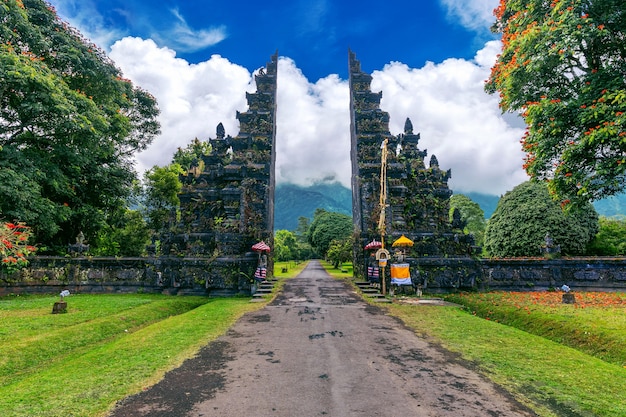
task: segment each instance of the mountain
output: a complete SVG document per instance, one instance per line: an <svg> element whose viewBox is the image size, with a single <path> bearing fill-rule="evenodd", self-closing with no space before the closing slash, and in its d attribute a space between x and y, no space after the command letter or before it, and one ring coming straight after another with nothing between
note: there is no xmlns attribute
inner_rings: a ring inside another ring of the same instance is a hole
<svg viewBox="0 0 626 417"><path fill-rule="evenodd" d="M274 230L288 230L292 231L296 229L298 225L298 218L302 216L307 217L312 220L314 212L318 208L322 208L329 211L352 215L352 194L350 189L337 182L319 182L307 187L300 186L292 184L278 184L275 191L274 226Z"/></svg>
<svg viewBox="0 0 626 417"><path fill-rule="evenodd" d="M352 195L350 189L337 182L319 182L307 187L290 184L281 184L276 187L275 196L275 230L283 229L293 231L298 227L298 218L302 216L312 219L314 211L318 208L322 208L328 211L338 212L350 215L352 214ZM611 217L626 217L626 193L594 202L594 206L600 216ZM500 196L473 192L461 193L480 205L485 214L485 219L490 218L497 206Z"/></svg>
<svg viewBox="0 0 626 417"><path fill-rule="evenodd" d="M484 212L484 215L486 219L490 218L497 206L500 197L496 195L492 195L484 194L473 192L467 193L454 193L457 194L462 194L468 197L473 201L478 204Z"/></svg>

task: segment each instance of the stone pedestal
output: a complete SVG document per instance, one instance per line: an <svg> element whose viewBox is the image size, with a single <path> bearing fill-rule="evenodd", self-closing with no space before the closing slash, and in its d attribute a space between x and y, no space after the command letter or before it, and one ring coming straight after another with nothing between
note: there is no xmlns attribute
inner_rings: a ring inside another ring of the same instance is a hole
<svg viewBox="0 0 626 417"><path fill-rule="evenodd" d="M67 313L67 302L63 301L57 301L59 302L55 302L53 306L52 313L53 314Z"/></svg>
<svg viewBox="0 0 626 417"><path fill-rule="evenodd" d="M576 302L575 297L576 296L572 293L564 293L562 296L562 303L567 304L573 304Z"/></svg>

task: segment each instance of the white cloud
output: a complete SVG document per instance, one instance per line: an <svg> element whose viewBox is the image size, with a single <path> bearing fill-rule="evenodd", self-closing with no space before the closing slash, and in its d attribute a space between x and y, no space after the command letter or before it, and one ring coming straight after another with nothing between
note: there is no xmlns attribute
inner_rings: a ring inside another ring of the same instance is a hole
<svg viewBox="0 0 626 417"><path fill-rule="evenodd" d="M334 178L348 187L350 183L351 169L349 156L350 152L350 136L349 93L347 81L341 81L336 74L320 79L314 84L309 82L291 59L281 58L278 65L277 130L277 181L308 185L316 180Z"/></svg>
<svg viewBox="0 0 626 417"><path fill-rule="evenodd" d="M393 134L402 133L406 116L411 119L415 132L421 132L420 149L427 149L429 155L437 155L441 169L452 168L452 179L449 184L454 191L465 192L473 191L494 194L501 194L528 178L521 167L523 155L519 141L525 130L515 118L503 117L498 106L498 97L488 95L483 88L491 67L500 48L500 42L492 41L476 54L475 60L450 59L438 64L430 62L420 69L413 69L401 63L390 63L381 71L373 72L372 91L383 91L381 108L390 113L390 129Z"/></svg>
<svg viewBox="0 0 626 417"><path fill-rule="evenodd" d="M498 0L440 0L440 3L444 6L447 11L447 15L449 20L457 22L468 29L478 31L482 31L489 28L495 20L493 14L493 10L498 6Z"/></svg>
<svg viewBox="0 0 626 417"><path fill-rule="evenodd" d="M176 22L172 28L164 32L158 31L153 32L152 37L156 39L162 39L162 43L178 51L185 52L192 52L204 49L220 42L227 37L226 30L224 26L208 29L195 30L190 27L184 18L176 8L170 11L176 17ZM164 38L163 33L167 35Z"/></svg>
<svg viewBox="0 0 626 417"><path fill-rule="evenodd" d="M214 54L209 60L196 64L190 64L185 60L178 58L173 50L166 48L159 48L154 41L127 37L117 42L112 46L110 56L122 70L125 76L154 95L158 101L161 112L160 119L162 133L147 150L137 155L138 169L140 173L154 165L165 165L171 162L174 153L178 147L184 147L196 137L202 140L215 137L215 129L218 123L222 122L227 134L234 136L238 133L238 122L235 117L236 111L245 111L247 107L245 93L250 87L251 75L248 70Z"/></svg>
<svg viewBox="0 0 626 417"><path fill-rule="evenodd" d="M419 69L410 68L402 63L390 63L382 70L373 72L372 90L383 91L382 109L391 113L390 129L393 134L402 133L406 117L410 117L416 132L422 132L419 147L437 156L442 169L452 168L451 188L458 192L474 191L495 194L502 194L527 178L521 167L523 155L518 142L525 129L518 118L500 115L497 96L487 95L482 88L500 46L499 42L491 42L478 52L474 60L450 59L438 64L430 63ZM204 62L193 64L177 57L172 49L158 47L153 41L136 38L126 38L113 45L111 56L127 77L156 96L161 110L162 133L148 149L137 156L139 173L155 165L164 165L170 162L176 148L183 147L196 137L202 140L215 137L215 126L222 121L228 135L235 136L239 133L235 112L247 110L245 92L255 88L250 71L217 55ZM277 159L277 181L307 185L316 180L333 177L347 186L351 182L348 82L330 74L314 83L309 82L292 59L281 57L278 64Z"/></svg>

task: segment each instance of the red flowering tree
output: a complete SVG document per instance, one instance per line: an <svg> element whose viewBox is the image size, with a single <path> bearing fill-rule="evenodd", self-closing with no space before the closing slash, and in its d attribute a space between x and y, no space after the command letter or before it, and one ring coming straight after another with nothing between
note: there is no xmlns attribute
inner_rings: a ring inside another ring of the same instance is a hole
<svg viewBox="0 0 626 417"><path fill-rule="evenodd" d="M502 111L519 111L529 127L521 141L526 156L524 167L532 178L548 181L550 193L564 204L594 200L623 191L626 179L626 15L623 0L501 0L499 7L494 11L497 19L493 30L502 33L502 50L486 84L486 90L491 93L499 92Z"/></svg>
<svg viewBox="0 0 626 417"><path fill-rule="evenodd" d="M13 272L18 269L28 264L26 257L38 249L28 243L30 236L30 228L22 223L8 223L0 222L0 268L9 272Z"/></svg>

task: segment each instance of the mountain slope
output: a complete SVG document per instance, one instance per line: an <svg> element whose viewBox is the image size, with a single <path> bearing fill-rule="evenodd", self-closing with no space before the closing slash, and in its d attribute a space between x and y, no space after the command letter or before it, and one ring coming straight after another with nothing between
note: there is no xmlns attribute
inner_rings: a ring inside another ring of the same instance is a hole
<svg viewBox="0 0 626 417"><path fill-rule="evenodd" d="M290 184L281 184L276 187L275 198L275 230L284 229L294 231L298 225L298 218L302 216L312 219L314 211L318 208L322 208L326 210L351 215L352 211L352 197L351 190L337 182L321 182L307 187ZM594 202L594 206L600 216L611 217L626 217L626 193ZM487 219L491 217L498 203L500 196L472 192L466 193L460 192L468 197L478 204L483 210Z"/></svg>
<svg viewBox="0 0 626 417"><path fill-rule="evenodd" d="M275 205L274 230L295 230L298 225L298 218L302 216L312 219L314 213L317 208L322 208L328 211L337 212L349 215L352 215L352 201L351 190L338 183L317 183L308 187L304 187L292 184L281 184L276 187L275 196Z"/></svg>

